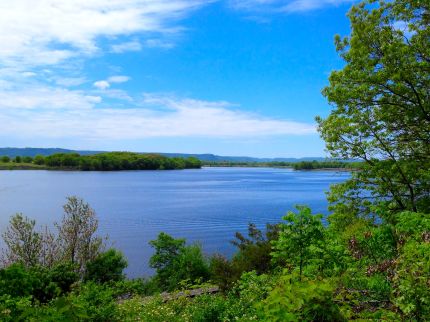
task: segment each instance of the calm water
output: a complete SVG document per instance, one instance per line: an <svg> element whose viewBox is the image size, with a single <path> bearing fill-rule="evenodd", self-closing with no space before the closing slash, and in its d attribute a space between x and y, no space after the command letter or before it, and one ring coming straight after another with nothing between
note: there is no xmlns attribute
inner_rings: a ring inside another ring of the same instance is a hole
<svg viewBox="0 0 430 322"><path fill-rule="evenodd" d="M325 194L331 184L343 181L348 178L350 174L327 171L308 172L285 169L255 168L206 168L199 170L159 171L99 172L22 171L0 171L0 230L3 231L10 215L20 211L40 224L50 224L61 219L63 205L67 196L76 195L85 199L97 212L100 222L100 233L109 235L109 240L127 256L129 262L128 275L133 277L151 274L148 264L152 251L147 242L155 238L159 232L164 231L176 237L185 237L189 242L200 241L206 254L217 252L229 255L235 250L229 243L236 231L246 231L248 222L253 222L262 228L266 222L278 222L282 216L296 204L306 204L311 206L314 212L327 213L327 205Z"/></svg>

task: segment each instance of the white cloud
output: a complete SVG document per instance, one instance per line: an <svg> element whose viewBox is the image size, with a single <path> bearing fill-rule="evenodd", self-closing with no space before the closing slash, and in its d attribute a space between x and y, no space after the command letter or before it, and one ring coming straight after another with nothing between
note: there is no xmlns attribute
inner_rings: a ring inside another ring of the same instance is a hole
<svg viewBox="0 0 430 322"><path fill-rule="evenodd" d="M111 51L114 53L120 53L136 51L140 51L142 48L142 46L140 42L138 41L128 41L130 42L126 42L115 44L114 43L111 47Z"/></svg>
<svg viewBox="0 0 430 322"><path fill-rule="evenodd" d="M72 91L65 89L55 88L44 86L36 86L20 90L14 89L4 90L0 91L0 114L7 113L8 109L26 110L33 109L43 114L44 113L40 109L46 110L47 109L85 110L93 108L97 103L101 102L101 96L88 95L80 91ZM26 126L31 126L31 124L23 124ZM21 121L18 117L17 122Z"/></svg>
<svg viewBox="0 0 430 322"><path fill-rule="evenodd" d="M56 78L55 79L55 83L58 85L68 87L78 86L87 82L87 79L84 77L58 77Z"/></svg>
<svg viewBox="0 0 430 322"><path fill-rule="evenodd" d="M32 92L17 92L7 97L3 93L0 97L0 122L2 126L2 134L24 138L42 138L100 140L115 140L142 139L154 137L202 137L225 138L258 138L264 136L303 135L312 134L316 132L314 125L266 117L237 110L227 102L210 102L191 99L178 99L170 97L151 95L146 95L142 106L138 107L118 109L97 107L97 103L101 101L100 97L87 95L78 91L62 91L37 89ZM15 97L26 97L21 101L15 101Z"/></svg>
<svg viewBox="0 0 430 322"><path fill-rule="evenodd" d="M335 6L340 5L346 3L351 3L356 0L230 0L230 6L238 10L257 11L282 12L300 12L313 10L322 8L330 6Z"/></svg>
<svg viewBox="0 0 430 322"><path fill-rule="evenodd" d="M107 79L108 82L111 83L122 83L126 82L130 80L130 77L122 75L118 75L116 76L112 76Z"/></svg>
<svg viewBox="0 0 430 322"><path fill-rule="evenodd" d="M125 103L131 102L135 101L133 99L126 91L118 89L110 89L106 90L103 90L102 95L103 93L103 97L110 98L118 100L126 101ZM123 105L124 104L120 105L123 106Z"/></svg>
<svg viewBox="0 0 430 322"><path fill-rule="evenodd" d="M74 0L14 0L14 1L0 1L0 63L7 65L20 64L35 66L46 64L56 64L66 59L78 55L95 53L98 49L98 37L109 37L113 39L118 36L141 33L164 33L176 30L175 22L194 10L212 1L204 0Z"/></svg>
<svg viewBox="0 0 430 322"><path fill-rule="evenodd" d="M174 47L174 44L171 42L165 40L159 39L149 39L145 41L145 43L146 47L151 48L158 48L169 49Z"/></svg>
<svg viewBox="0 0 430 322"><path fill-rule="evenodd" d="M93 86L101 90L104 90L110 87L110 83L108 81L104 80L99 80L101 81L97 81L93 83Z"/></svg>
<svg viewBox="0 0 430 322"><path fill-rule="evenodd" d="M291 12L295 12L308 11L318 9L329 6L335 6L346 3L350 3L354 1L355 0L295 0L282 7L281 11Z"/></svg>
<svg viewBox="0 0 430 322"><path fill-rule="evenodd" d="M238 110L235 106L226 102L211 102L154 95L145 95L142 104L136 107L136 100L123 90L111 89L111 85L127 82L130 78L124 75L116 75L93 82L83 71L85 59L106 50L116 53L141 50L146 47L172 48L174 35L182 30L176 23L192 11L215 0L24 0L0 1L0 100L0 123L2 127L2 135L26 138L46 138L96 140L110 140L141 139L155 137L233 137L253 139L263 136L305 135L316 133L314 125L267 117ZM252 5L272 7L285 10L290 5L299 8L311 8L315 1L307 0L284 1L276 0L235 0L237 8L250 9ZM87 82L91 90L73 90L72 86L78 86ZM119 105L114 109L108 99L112 99ZM327 4L336 4L334 0L320 0ZM121 43L124 38L133 40Z"/></svg>
<svg viewBox="0 0 430 322"><path fill-rule="evenodd" d="M163 39L151 38L144 41L143 46L140 41L135 40L111 45L111 52L116 53L120 53L136 51L141 51L144 47L149 48L155 48L170 49L175 46L174 42Z"/></svg>
<svg viewBox="0 0 430 322"><path fill-rule="evenodd" d="M22 76L27 77L33 77L37 75L36 73L32 72L22 72Z"/></svg>
<svg viewBox="0 0 430 322"><path fill-rule="evenodd" d="M93 83L93 86L100 90L106 90L111 87L111 84L114 83L122 83L126 82L130 80L130 77L122 75L118 75L116 76L112 76L110 77L106 80L100 80Z"/></svg>

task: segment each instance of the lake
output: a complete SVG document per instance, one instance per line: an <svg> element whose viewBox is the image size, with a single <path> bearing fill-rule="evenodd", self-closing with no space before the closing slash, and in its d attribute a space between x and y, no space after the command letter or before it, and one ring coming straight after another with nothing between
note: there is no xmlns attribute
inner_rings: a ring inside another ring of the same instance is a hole
<svg viewBox="0 0 430 322"><path fill-rule="evenodd" d="M346 172L324 171L294 171L290 169L264 168L204 168L193 170L158 171L85 172L51 171L0 171L0 228L2 232L11 215L18 212L36 220L38 224L51 224L61 219L62 209L66 196L76 195L85 199L95 210L100 221L99 228L101 235L109 235L109 241L127 256L129 264L127 271L129 278L152 274L147 264L153 251L147 242L156 238L158 233L164 231L178 238L183 236L189 242L201 242L205 254L221 253L229 257L234 251L234 247L229 243L236 231L246 232L248 223L253 222L262 229L267 222L279 222L282 216L297 204L308 204L315 213L328 214L325 194L331 184L342 182L351 176Z"/></svg>

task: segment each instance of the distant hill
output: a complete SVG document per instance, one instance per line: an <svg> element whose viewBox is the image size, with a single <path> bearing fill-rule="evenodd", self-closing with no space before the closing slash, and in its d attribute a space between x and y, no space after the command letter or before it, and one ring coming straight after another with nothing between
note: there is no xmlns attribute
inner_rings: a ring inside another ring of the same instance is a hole
<svg viewBox="0 0 430 322"><path fill-rule="evenodd" d="M173 153L156 153L169 157L195 157L202 161L210 161L215 162L219 161L236 162L270 162L274 161L287 162L313 161L314 160L321 161L326 159L322 157L289 158L260 158L241 156L222 156L211 154L195 154ZM33 157L37 155L41 155L46 156L58 153L78 153L81 155L90 155L109 151L74 150L58 148L19 148L7 147L5 148L0 148L0 156L8 156L12 158L18 156L28 156Z"/></svg>
<svg viewBox="0 0 430 322"><path fill-rule="evenodd" d="M11 157L22 156L28 156L33 157L37 155L41 155L46 156L58 153L78 153L82 155L90 155L100 153L103 151L76 151L67 149L57 148L15 148L7 147L5 148L0 148L0 156L7 156Z"/></svg>

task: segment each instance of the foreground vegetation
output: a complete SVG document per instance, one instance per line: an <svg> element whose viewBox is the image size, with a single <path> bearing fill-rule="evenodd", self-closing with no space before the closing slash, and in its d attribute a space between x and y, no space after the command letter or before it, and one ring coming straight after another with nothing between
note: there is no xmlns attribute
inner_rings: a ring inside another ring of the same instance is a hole
<svg viewBox="0 0 430 322"><path fill-rule="evenodd" d="M37 227L35 222L19 214L13 216L2 236L6 245L2 255L3 267L0 271L0 321L263 321L342 321L358 319L383 320L409 320L424 321L430 318L430 293L427 288L430 278L430 215L406 211L396 214L396 223L372 224L365 220L358 220L341 232L335 225L323 226L322 215L312 214L310 208L299 206L298 211L288 213L278 225L267 225L264 233L251 223L247 236L237 233L233 242L238 252L229 260L220 255L205 258L198 244L186 244L185 239L178 239L161 232L157 239L149 242L155 251L148 264L157 271L153 278L127 280L122 272L128 263L119 251L106 246L104 239L97 235L98 222L94 211L81 199L71 196L66 204L62 221L54 225L54 232L46 227ZM187 291L175 296L175 292L197 288L204 289L217 284L222 291L218 294L204 294L193 298L187 297ZM168 298L162 291L172 292Z"/></svg>
<svg viewBox="0 0 430 322"><path fill-rule="evenodd" d="M188 158L171 158L155 154L143 154L127 152L109 152L83 156L76 153L59 153L48 156L22 157L18 156L11 160L7 155L0 158L0 169L44 169L67 170L96 171L142 170L164 170L201 168L201 162L197 159L192 157Z"/></svg>
<svg viewBox="0 0 430 322"><path fill-rule="evenodd" d="M65 203L63 220L51 231L47 228L38 228L34 222L21 215L13 216L3 235L6 247L3 253L3 267L0 271L0 317L6 321L314 321L430 321L430 92L430 9L428 1L393 0L388 3L369 1L352 8L349 14L353 31L349 38L336 37L336 46L346 64L343 70L331 73L329 86L322 91L334 108L326 119L318 118L320 132L333 158L358 159L363 161L359 171L352 172L350 180L332 187L329 196L331 214L324 225L321 216L302 206L287 214L278 225L268 225L263 232L251 224L247 236L237 233L233 242L238 251L230 260L218 255L205 258L199 245L161 233L151 244L155 251L148 264L157 271L151 279L126 280L122 274L127 262L119 251L105 247L104 240L97 235L97 221L94 211L82 200L72 197ZM205 287L216 284L223 291L218 294L206 294L194 298L171 295L180 290ZM170 297L161 296L162 291L170 292Z"/></svg>

